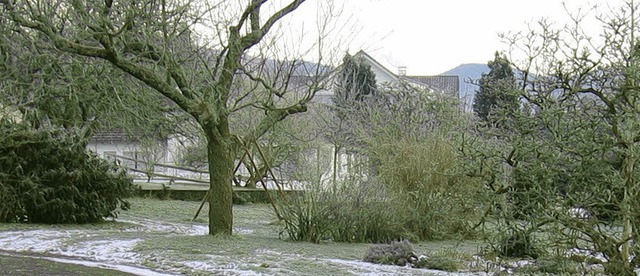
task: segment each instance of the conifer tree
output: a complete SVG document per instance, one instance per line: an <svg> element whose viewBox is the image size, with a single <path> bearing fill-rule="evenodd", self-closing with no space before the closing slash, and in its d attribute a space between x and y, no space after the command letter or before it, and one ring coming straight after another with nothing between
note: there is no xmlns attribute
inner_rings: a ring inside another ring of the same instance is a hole
<svg viewBox="0 0 640 276"><path fill-rule="evenodd" d="M354 103L361 102L367 95L374 95L377 88L375 75L371 69L371 66L365 63L359 58L352 56L347 53L344 57L342 66L339 75L333 101L337 109L337 112L340 119L347 117L347 110L354 106Z"/></svg>
<svg viewBox="0 0 640 276"><path fill-rule="evenodd" d="M473 109L477 116L486 122L493 122L490 115L497 113L500 109L508 114L511 113L519 108L519 101L517 96L513 93L516 83L514 73L510 65L509 61L498 52L496 52L494 60L487 63L490 69L489 73L483 74L479 82L479 87L473 105Z"/></svg>

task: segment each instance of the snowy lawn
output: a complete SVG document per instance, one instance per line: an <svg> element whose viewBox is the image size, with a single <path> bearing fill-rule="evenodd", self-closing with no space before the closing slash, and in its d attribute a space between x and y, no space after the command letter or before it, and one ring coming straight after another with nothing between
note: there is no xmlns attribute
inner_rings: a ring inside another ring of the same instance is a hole
<svg viewBox="0 0 640 276"><path fill-rule="evenodd" d="M133 204L131 210L123 211L116 220L98 224L53 226L45 225L0 224L0 248L7 251L40 253L56 257L61 261L71 261L89 266L100 265L139 275L185 274L194 275L208 275L215 273L230 275L376 275L384 274L403 275L483 275L479 272L449 273L433 270L372 264L360 261L371 244L348 244L336 243L316 244L287 241L279 238L280 226L273 223L276 219L269 205L261 204L234 206L235 225L233 237L216 237L207 235L207 207L203 209L198 220L191 222L200 202L134 198L129 201ZM420 243L414 247L421 254L454 248L469 256L477 252L478 244L471 242L460 244L453 242ZM472 270L483 270L481 265Z"/></svg>

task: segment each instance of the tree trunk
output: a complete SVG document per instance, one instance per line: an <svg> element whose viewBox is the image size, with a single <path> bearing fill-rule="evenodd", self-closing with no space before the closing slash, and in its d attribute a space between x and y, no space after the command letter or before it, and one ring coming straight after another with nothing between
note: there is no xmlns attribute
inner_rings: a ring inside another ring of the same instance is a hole
<svg viewBox="0 0 640 276"><path fill-rule="evenodd" d="M209 204L209 234L213 235L219 234L232 235L233 216L232 209L232 188L234 161L232 146L233 141L230 135L218 135L211 133L217 130L205 130L207 138L208 162L209 166L210 182L209 196L208 200Z"/></svg>

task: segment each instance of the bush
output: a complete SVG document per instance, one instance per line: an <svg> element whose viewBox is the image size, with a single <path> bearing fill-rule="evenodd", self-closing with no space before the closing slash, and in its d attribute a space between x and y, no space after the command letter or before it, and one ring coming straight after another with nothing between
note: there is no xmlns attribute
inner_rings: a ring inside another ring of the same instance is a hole
<svg viewBox="0 0 640 276"><path fill-rule="evenodd" d="M363 261L379 264L387 264L403 266L415 263L418 258L414 252L413 246L407 241L403 241L401 242L393 242L390 244L377 245L370 247L367 251Z"/></svg>
<svg viewBox="0 0 640 276"><path fill-rule="evenodd" d="M479 216L479 188L470 179L455 172L457 157L450 146L439 140L412 141L406 140L380 142L375 160L379 160L378 177L369 177L366 181L354 179L334 186L328 184L316 183L307 189L304 195L289 198L279 203L285 223L284 230L292 240L316 242L322 241L384 243L396 240L408 239L414 241L440 239L455 237L467 238L474 235L469 223Z"/></svg>
<svg viewBox="0 0 640 276"><path fill-rule="evenodd" d="M321 185L315 185L309 189L305 193L293 195L280 199L278 203L284 223L284 230L292 240L301 241L307 241L316 243L324 240L339 242L358 242L381 243L408 238L403 228L403 216L399 216L393 202L386 198L384 190L380 185L375 183L352 182L339 187L325 187Z"/></svg>
<svg viewBox="0 0 640 276"><path fill-rule="evenodd" d="M0 222L59 223L88 223L100 221L105 217L116 217L118 207L125 208L129 205L122 199L132 192L131 183L123 170L119 170L111 164L86 151L84 144L68 132L61 130L33 130L23 125L0 124L0 138L3 142L0 146L0 198L3 202L0 206Z"/></svg>
<svg viewBox="0 0 640 276"><path fill-rule="evenodd" d="M459 160L455 150L440 137L436 135L423 139L379 139L369 145L372 152L369 156L376 166L377 176L369 176L364 180L353 177L349 180L334 186L317 181L302 195L281 200L278 204L284 223L284 231L291 240L317 242L324 241L382 243L406 239L413 241L454 238L469 238L475 234L469 223L481 216L479 212L482 200L481 187L458 171Z"/></svg>
<svg viewBox="0 0 640 276"><path fill-rule="evenodd" d="M281 233L286 232L290 239L296 241L306 241L316 243L328 239L329 227L330 220L329 219L331 207L319 203L316 195L312 192L305 192L305 193L293 195L279 200L277 205L280 212L284 227Z"/></svg>
<svg viewBox="0 0 640 276"><path fill-rule="evenodd" d="M531 234L525 231L515 230L510 234L503 236L500 243L496 253L502 257L516 258L527 257L535 259L538 258L540 252L534 245L534 240L531 236Z"/></svg>
<svg viewBox="0 0 640 276"><path fill-rule="evenodd" d="M364 258L363 261L379 264L384 264L404 266L409 265L414 268L424 268L440 270L452 272L454 271L458 271L460 266L460 261L454 259L446 256L435 254L429 257L425 256L417 256L412 245L408 241L404 240L400 242L393 242L389 244L374 245L368 249Z"/></svg>
<svg viewBox="0 0 640 276"><path fill-rule="evenodd" d="M371 144L372 155L378 163L379 178L392 195L405 220L405 229L414 234L421 240L445 239L452 237L470 237L473 233L469 223L481 216L478 208L481 204L481 187L474 181L457 170L461 167L458 156L453 147L437 134L433 134L427 137L393 139L380 137Z"/></svg>

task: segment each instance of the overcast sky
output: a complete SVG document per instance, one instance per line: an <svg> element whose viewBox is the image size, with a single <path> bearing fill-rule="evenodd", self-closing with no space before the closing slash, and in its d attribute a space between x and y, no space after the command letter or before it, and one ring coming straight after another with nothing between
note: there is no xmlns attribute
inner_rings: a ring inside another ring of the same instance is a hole
<svg viewBox="0 0 640 276"><path fill-rule="evenodd" d="M505 45L499 40L498 33L526 30L526 24L534 22L544 17L559 24L567 24L569 20L563 4L565 1L569 10L576 11L581 7L586 10L595 5L600 5L597 9L591 11L591 15L607 11L611 5L618 6L622 0L613 1L599 0L439 0L335 0L344 5L343 17L350 17L351 23L355 23L357 31L349 45L344 47L352 54L363 49L394 72L397 66L406 66L408 75L435 75L464 63L484 63L493 58L494 51L505 49ZM299 15L307 16L313 13L317 4L309 1ZM593 27L597 28L596 20L591 18Z"/></svg>

